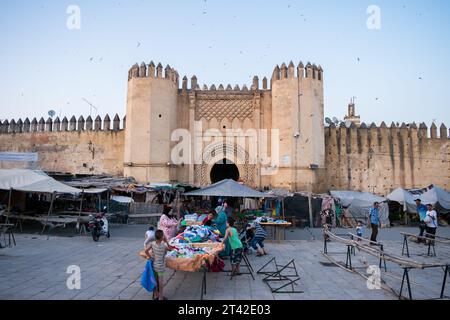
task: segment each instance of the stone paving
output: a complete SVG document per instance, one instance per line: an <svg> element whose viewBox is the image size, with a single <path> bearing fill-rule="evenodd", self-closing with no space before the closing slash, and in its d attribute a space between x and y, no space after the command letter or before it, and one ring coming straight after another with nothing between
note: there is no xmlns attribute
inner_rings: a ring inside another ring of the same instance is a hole
<svg viewBox="0 0 450 320"><path fill-rule="evenodd" d="M152 297L140 286L140 279L145 263L137 254L142 247L141 227L129 226L113 231L111 239L102 238L99 243L94 243L90 237L64 237L52 236L48 239L38 235L16 235L17 247L0 250L0 299L65 300L148 300ZM249 258L256 271L274 256L280 265L294 259L301 278L297 289L305 292L296 294L274 294L262 280L263 275L255 275L256 280L252 280L250 275L243 275L232 280L224 273L207 273L207 294L204 300L281 300L285 299L300 300L384 300L399 299L393 293L383 290L369 290L365 279L358 274L352 273L330 264L322 254L321 230L297 230L287 234L287 239L295 238L304 240L288 240L282 243L266 243L270 256L260 258L250 254ZM167 275L168 281L165 294L170 300L200 300L202 274L169 271ZM418 299L439 298L444 273L440 268L427 270L412 270L411 275L413 298ZM450 262L450 248L441 245L436 248L438 257L432 258L426 257L426 246L411 243L410 247L414 260L429 261ZM415 229L397 229L382 230L380 236L389 252L400 254L402 241L399 232L403 231L416 233ZM397 266L388 262L388 273L383 272L382 279L398 292L403 271ZM81 270L81 290L71 290L67 288L66 281L69 276L66 271L70 265L78 265ZM354 266L361 272L365 274L364 262L378 266L378 260L358 252L353 259ZM329 246L329 251L339 253L331 255L339 262L345 262L346 246L332 242ZM440 230L440 234L450 236L450 228ZM450 284L447 283L446 295L450 295ZM345 233L349 230L336 230L335 233Z"/></svg>

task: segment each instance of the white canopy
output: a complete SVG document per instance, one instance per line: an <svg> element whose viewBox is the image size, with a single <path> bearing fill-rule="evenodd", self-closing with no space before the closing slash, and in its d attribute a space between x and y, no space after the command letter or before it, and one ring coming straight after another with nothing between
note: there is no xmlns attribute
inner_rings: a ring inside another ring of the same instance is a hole
<svg viewBox="0 0 450 320"><path fill-rule="evenodd" d="M112 200L116 202L118 202L124 204L129 204L134 202L134 201L131 197L119 196L112 196L111 199Z"/></svg>
<svg viewBox="0 0 450 320"><path fill-rule="evenodd" d="M389 209L386 198L375 195L375 194L351 191L330 191L331 196L340 200L340 202L344 207L348 207L351 214L357 219L365 219L368 215L375 202L381 203L379 208L381 224L385 225L389 225Z"/></svg>
<svg viewBox="0 0 450 320"><path fill-rule="evenodd" d="M26 192L47 193L74 194L78 194L82 191L57 181L41 171L37 171L22 169L0 169L0 190L13 190Z"/></svg>
<svg viewBox="0 0 450 320"><path fill-rule="evenodd" d="M273 196L254 190L231 179L227 179L216 183L201 189L184 194L187 196L204 196L227 197L232 197L255 198L268 198Z"/></svg>
<svg viewBox="0 0 450 320"><path fill-rule="evenodd" d="M444 210L450 210L450 193L443 189L433 185L423 189L407 190L400 188L397 189L387 196L388 200L397 202L401 204L408 213L417 213L416 205L415 200L419 198L422 202L422 204L432 204L434 205L438 203Z"/></svg>

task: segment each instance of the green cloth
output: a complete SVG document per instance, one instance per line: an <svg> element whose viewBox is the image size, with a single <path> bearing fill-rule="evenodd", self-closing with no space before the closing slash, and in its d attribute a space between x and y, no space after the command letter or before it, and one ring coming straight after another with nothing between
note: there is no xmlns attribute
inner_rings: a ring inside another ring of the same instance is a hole
<svg viewBox="0 0 450 320"><path fill-rule="evenodd" d="M227 226L227 216L225 212L226 211L220 211L217 217L212 221L220 232L222 236L223 237L224 237L226 232Z"/></svg>
<svg viewBox="0 0 450 320"><path fill-rule="evenodd" d="M336 205L336 209L335 207L336 213L336 217L339 218L342 214L342 207L340 205Z"/></svg>
<svg viewBox="0 0 450 320"><path fill-rule="evenodd" d="M227 216L224 210L223 210L219 212L217 217L213 220L212 219L213 225L214 223L221 234L223 238L224 237L226 232L227 226ZM225 249L221 252L219 256L222 257L229 257L231 252L231 247L228 240L225 243Z"/></svg>
<svg viewBox="0 0 450 320"><path fill-rule="evenodd" d="M239 238L238 233L236 228L230 228L229 231L230 231L229 240L230 245L232 250L243 248L243 245Z"/></svg>

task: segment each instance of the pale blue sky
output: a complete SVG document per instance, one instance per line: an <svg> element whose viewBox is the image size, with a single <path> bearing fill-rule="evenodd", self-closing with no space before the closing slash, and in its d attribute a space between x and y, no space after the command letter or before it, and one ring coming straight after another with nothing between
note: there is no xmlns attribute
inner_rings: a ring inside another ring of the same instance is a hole
<svg viewBox="0 0 450 320"><path fill-rule="evenodd" d="M4 119L47 116L47 111L53 109L63 116L89 116L90 108L81 98L85 98L98 107L101 115L118 113L123 117L125 110L128 69L136 62L161 62L175 67L181 75L197 75L200 84L250 84L253 75L270 77L274 66L292 60L297 64L301 60L322 65L324 69L325 89L325 115L343 118L350 97L356 96L357 111L365 122L425 122L429 125L435 119L450 125L450 1L371 0L265 1L218 1L208 0L160 1L126 0L116 1L96 0L48 1L2 0L0 4L0 111L0 119ZM81 30L73 31L66 29L67 7L72 4L81 7ZM367 28L367 7L373 4L381 8L381 30L374 31Z"/></svg>

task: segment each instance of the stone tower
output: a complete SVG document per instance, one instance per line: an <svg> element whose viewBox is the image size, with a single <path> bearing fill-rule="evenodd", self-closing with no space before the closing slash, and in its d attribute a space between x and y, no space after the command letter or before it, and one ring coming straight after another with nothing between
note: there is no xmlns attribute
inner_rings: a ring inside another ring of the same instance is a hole
<svg viewBox="0 0 450 320"><path fill-rule="evenodd" d="M309 63L305 66L301 62L296 68L291 61L288 67L284 64L275 68L272 78L272 128L280 129L280 166L277 174L272 179L272 184L294 190L320 190L320 174L324 172L325 164L324 117L323 69Z"/></svg>
<svg viewBox="0 0 450 320"><path fill-rule="evenodd" d="M359 127L361 124L361 120L360 116L356 116L356 109L355 100L356 99L352 98L348 106L348 112L347 116L344 117L344 121L348 122L355 123L355 125Z"/></svg>
<svg viewBox="0 0 450 320"><path fill-rule="evenodd" d="M152 61L148 66L143 62L140 66L136 64L129 71L127 106L126 112L127 116L125 134L124 175L133 177L142 182L151 182L172 181L174 173L171 164L170 159L172 144L170 140L171 132L177 127L177 101L179 77L177 72L168 65L164 70L161 64L156 65Z"/></svg>

